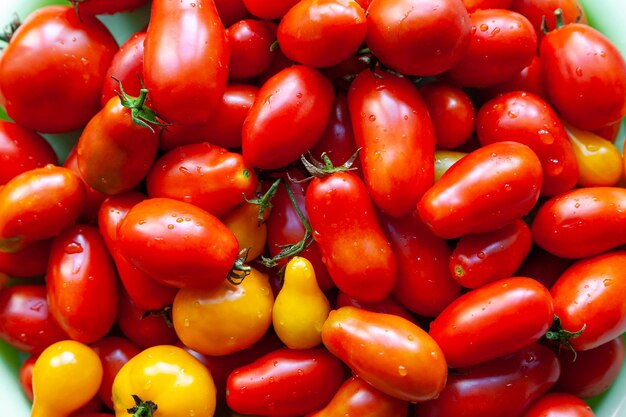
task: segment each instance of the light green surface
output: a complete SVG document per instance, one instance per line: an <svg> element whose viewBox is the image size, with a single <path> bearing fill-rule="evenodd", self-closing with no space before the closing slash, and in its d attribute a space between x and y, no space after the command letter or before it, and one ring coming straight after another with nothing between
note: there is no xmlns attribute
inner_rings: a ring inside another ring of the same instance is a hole
<svg viewBox="0 0 626 417"><path fill-rule="evenodd" d="M0 417L25 417L29 416L30 405L26 400L17 381L17 371L22 358L17 352L0 341ZM587 13L590 22L612 39L626 57L626 0L581 0ZM623 369L619 378L609 392L597 399L590 401L598 417L626 417L626 369ZM119 43L123 42L135 31L141 28L147 23L148 6L137 11L114 16L103 16L101 20L112 29ZM32 10L45 4L64 3L60 0L0 0L0 26L9 21L12 13L17 12L20 18L26 17ZM62 155L67 151L67 143L72 141L76 134L51 139L58 144L57 151ZM626 121L622 130L622 141L626 131Z"/></svg>

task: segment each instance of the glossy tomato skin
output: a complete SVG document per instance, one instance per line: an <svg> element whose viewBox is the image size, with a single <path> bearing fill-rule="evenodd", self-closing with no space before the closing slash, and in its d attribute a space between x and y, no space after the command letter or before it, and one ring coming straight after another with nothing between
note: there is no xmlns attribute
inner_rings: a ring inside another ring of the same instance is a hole
<svg viewBox="0 0 626 417"><path fill-rule="evenodd" d="M422 316L433 317L437 315L460 294L461 288L448 271L448 263L451 253L446 241L436 236L426 227L417 214L417 212L396 219L389 216L380 216L383 229L390 243L398 264L398 274L397 281L392 294L402 305L411 311Z"/></svg>
<svg viewBox="0 0 626 417"><path fill-rule="evenodd" d="M333 86L320 72L312 68L299 65L295 65L281 71L263 84L251 109L243 124L242 143L243 158L253 166L264 169L280 168L296 160L319 140L328 122L334 98ZM287 123L291 128L284 128Z"/></svg>
<svg viewBox="0 0 626 417"><path fill-rule="evenodd" d="M234 264L238 254L238 241L232 232L213 215L191 204L167 198L152 198L140 202L132 208L119 226L119 244L122 255L133 265L161 283L179 288L191 286L208 288L219 285L227 276Z"/></svg>
<svg viewBox="0 0 626 417"><path fill-rule="evenodd" d="M468 233L480 233L496 230L527 214L534 206L538 200L543 180L543 174L540 161L536 155L528 146L515 142L506 141L494 143L477 149L464 157L448 169L435 185L428 190L417 205L420 216L436 235L445 238L456 238Z"/></svg>
<svg viewBox="0 0 626 417"><path fill-rule="evenodd" d="M538 36L540 42L545 35L541 27L544 17L546 26L549 31L556 29L556 20L554 12L557 9L561 9L563 22L564 24L577 23L587 23L585 13L578 0L513 0L510 9L523 15L532 23Z"/></svg>
<svg viewBox="0 0 626 417"><path fill-rule="evenodd" d="M561 319L561 323L564 329L575 332L585 328L581 335L569 341L576 350L588 350L599 346L612 340L626 331L626 305L623 301L626 293L626 283L620 277L620 273L626 264L626 251L619 250L602 254L579 261L566 270L552 287L550 291L554 300L554 312Z"/></svg>
<svg viewBox="0 0 626 417"><path fill-rule="evenodd" d="M540 283L530 278L522 277L513 277L496 281L464 294L448 306L430 325L430 334L442 349L450 367L457 368L479 364L512 353L537 341L550 329L554 318L554 309L552 297L549 291Z"/></svg>
<svg viewBox="0 0 626 417"><path fill-rule="evenodd" d="M34 242L26 246L20 251L12 253L0 252L0 272L12 277L23 278L30 278L44 275L47 269L47 265L52 241L51 239L47 239Z"/></svg>
<svg viewBox="0 0 626 417"><path fill-rule="evenodd" d="M339 289L359 301L380 301L389 295L396 281L397 265L395 257L377 219L374 207L363 182L354 174L345 171L334 173L322 178L315 178L306 190L305 202L314 238L320 247L325 264L331 277ZM349 211L351 216L344 215Z"/></svg>
<svg viewBox="0 0 626 417"><path fill-rule="evenodd" d="M0 189L0 250L6 252L15 252L22 249L31 242L51 238L75 222L82 210L85 202L84 189L82 182L78 176L68 169L51 165L27 171L15 177Z"/></svg>
<svg viewBox="0 0 626 417"><path fill-rule="evenodd" d="M386 72L375 73L366 69L352 82L348 97L348 103L356 144L361 149L359 156L363 169L365 182L372 199L377 206L390 215L398 217L411 212L422 195L434 183L434 150L436 140L428 109L417 90L409 80Z"/></svg>
<svg viewBox="0 0 626 417"><path fill-rule="evenodd" d="M394 298L390 297L378 302L364 303L350 297L346 294L340 291L338 292L335 303L337 309L346 306L350 306L373 312L396 315L414 323L415 319L410 312L395 300Z"/></svg>
<svg viewBox="0 0 626 417"><path fill-rule="evenodd" d="M460 0L378 0L371 3L367 10L368 24L366 42L373 53L385 66L404 74L422 76L430 76L439 74L449 69L459 62L468 49L470 42L470 20L467 11Z"/></svg>
<svg viewBox="0 0 626 417"><path fill-rule="evenodd" d="M200 143L178 147L168 152L159 158L151 168L146 183L149 197L171 198L192 204L216 216L223 216L239 204L244 203L246 198L254 198L258 183L256 174L252 167L239 154L209 143Z"/></svg>
<svg viewBox="0 0 626 417"><path fill-rule="evenodd" d="M146 36L146 32L136 32L122 45L113 58L111 63L107 71L104 83L102 88L101 105L103 108L111 98L117 96L116 91L119 91L119 83L111 77L117 78L123 86L125 92L134 97L138 97L142 87L140 77L143 72L143 65L144 43Z"/></svg>
<svg viewBox="0 0 626 417"><path fill-rule="evenodd" d="M116 336L106 336L90 345L90 346L99 356L103 366L103 379L97 394L104 404L111 409L113 408L112 393L112 385L116 375L123 365L136 355L141 352L140 348L131 342L124 338Z"/></svg>
<svg viewBox="0 0 626 417"><path fill-rule="evenodd" d="M79 137L76 148L78 167L82 177L88 185L96 190L108 195L114 195L129 191L135 187L145 178L154 162L158 148L158 134L154 128L150 128L136 124L133 120L130 109L122 105L120 98L116 96L110 99L101 111L96 114L89 122Z"/></svg>
<svg viewBox="0 0 626 417"><path fill-rule="evenodd" d="M151 16L144 47L144 77L145 85L151 93L151 102L157 114L170 123L181 123L185 124L198 123L206 120L219 102L225 90L228 76L229 49L226 41L225 30L212 0L186 0L182 2L167 0L157 0L152 2ZM176 51L175 55L163 54L164 50Z"/></svg>
<svg viewBox="0 0 626 417"><path fill-rule="evenodd" d="M228 378L226 396L228 406L237 413L269 415L276 417L294 417L309 413L323 407L330 401L345 379L343 366L339 360L323 348L296 350L281 348L265 355L253 362L234 370Z"/></svg>
<svg viewBox="0 0 626 417"><path fill-rule="evenodd" d="M89 226L77 225L70 228L55 238L52 247L46 280L50 311L66 333L73 339L85 343L91 343L103 337L113 325L117 312L117 278L115 268L103 239L96 228Z"/></svg>
<svg viewBox="0 0 626 417"><path fill-rule="evenodd" d="M7 121L0 121L0 152L3 157L2 171L0 173L0 185L4 185L15 176L29 170L44 167L45 165L58 163L58 159L51 145L41 136L14 123Z"/></svg>
<svg viewBox="0 0 626 417"><path fill-rule="evenodd" d="M559 377L559 363L554 353L547 347L537 344L533 344L512 354L481 364L460 369L458 373L450 373L446 387L437 399L418 405L413 417L508 417L520 415L527 406L550 389Z"/></svg>
<svg viewBox="0 0 626 417"><path fill-rule="evenodd" d="M66 339L67 335L61 328L50 312L46 295L46 288L42 285L17 285L4 289L0 293L0 338L9 345L21 351L37 355L51 344Z"/></svg>
<svg viewBox="0 0 626 417"><path fill-rule="evenodd" d="M547 101L547 93L544 84L541 59L536 54L530 63L519 72L511 78L502 82L490 86L477 93L482 93L489 99L493 98L502 93L517 91L525 91L533 94Z"/></svg>
<svg viewBox="0 0 626 417"><path fill-rule="evenodd" d="M32 403L33 399L32 382L32 369L37 358L37 355L29 355L24 361L20 367L19 372L19 381L23 392L28 400Z"/></svg>
<svg viewBox="0 0 626 417"><path fill-rule="evenodd" d="M363 417L406 417L408 409L408 403L383 393L361 379L357 376L353 376L344 382L328 405L322 409L313 413L305 415L308 417L358 416Z"/></svg>
<svg viewBox="0 0 626 417"><path fill-rule="evenodd" d="M100 108L100 93L107 69L118 47L116 41L106 27L96 17L85 15L80 18L71 7L58 5L39 8L23 22L4 51L0 66L0 89L4 97L7 114L23 127L44 133L58 133L71 131L83 127Z"/></svg>
<svg viewBox="0 0 626 417"><path fill-rule="evenodd" d="M624 219L626 210L626 189L615 187L590 187L575 189L551 198L542 205L535 216L532 226L533 239L542 248L555 255L566 258L582 258L602 253L625 243Z"/></svg>
<svg viewBox="0 0 626 417"><path fill-rule="evenodd" d="M243 2L243 0L214 0L217 9L220 17L225 27L229 26L240 20L244 19L250 15Z"/></svg>
<svg viewBox="0 0 626 417"><path fill-rule="evenodd" d="M561 374L555 386L556 391L569 393L584 399L597 396L607 391L619 375L624 361L625 353L625 343L623 335L618 337L593 349L576 352L576 356L568 349L562 349L559 353L559 359L561 366Z"/></svg>
<svg viewBox="0 0 626 417"><path fill-rule="evenodd" d="M70 0L70 2L75 3L77 7L78 14L82 16L83 14L88 15L111 14L132 10L141 6L147 3L147 0Z"/></svg>
<svg viewBox="0 0 626 417"><path fill-rule="evenodd" d="M116 267L119 278L128 295L138 308L145 310L158 310L172 304L177 291L177 289L158 282L129 262L120 252L119 243L118 228L132 207L145 199L146 196L138 192L128 192L107 198L101 205L98 216L98 224L99 230L112 257Z"/></svg>
<svg viewBox="0 0 626 417"><path fill-rule="evenodd" d="M479 9L507 9L511 6L512 0L462 0L466 8L470 13L475 11Z"/></svg>
<svg viewBox="0 0 626 417"><path fill-rule="evenodd" d="M271 20L274 19L282 18L292 6L296 4L300 0L277 0L270 2L263 0L243 0L243 2L248 11L259 18Z"/></svg>
<svg viewBox="0 0 626 417"><path fill-rule="evenodd" d="M502 94L484 104L479 111L476 122L479 141L483 146L492 143L502 141L514 141L522 143L530 147L540 159L544 173L541 195L557 195L574 187L579 179L578 165L575 153L564 126L549 103L530 93L519 91Z"/></svg>
<svg viewBox="0 0 626 417"><path fill-rule="evenodd" d="M573 23L554 30L544 37L540 46L540 55L544 68L544 80L550 101L563 118L574 126L584 130L596 130L621 119L626 113L626 62L619 51L603 34L588 25Z"/></svg>
<svg viewBox="0 0 626 417"><path fill-rule="evenodd" d="M445 74L445 79L453 83L466 87L486 87L509 79L531 63L537 48L537 36L531 24L524 16L506 9L480 9L470 15L472 34L468 51L456 65Z"/></svg>
<svg viewBox="0 0 626 417"><path fill-rule="evenodd" d="M221 101L214 110L208 120L199 123L187 125L177 125L169 126L162 131L159 145L161 150L168 151L178 146L207 142L229 149L241 147L241 139L243 124L257 95L258 87L247 84L229 84L226 89Z"/></svg>
<svg viewBox="0 0 626 417"><path fill-rule="evenodd" d="M493 281L512 276L522 263L530 251L532 243L531 231L524 221L517 220L509 225L495 231L481 234L469 234L460 238L450 258L449 266L450 272L457 282L467 288L476 288Z"/></svg>
<svg viewBox="0 0 626 417"><path fill-rule="evenodd" d="M554 392L543 396L531 404L529 408L524 411L521 417L548 417L552 416L559 417L595 417L595 414L592 410L589 405L579 398L573 395Z"/></svg>
<svg viewBox="0 0 626 417"><path fill-rule="evenodd" d="M355 0L304 0L295 4L285 15L278 26L277 37L281 49L287 57L302 64L320 68L332 66L338 64L356 52L364 41L367 30L365 11Z"/></svg>
<svg viewBox="0 0 626 417"><path fill-rule="evenodd" d="M78 176L82 182L85 194L85 201L82 211L77 220L78 223L92 225L96 223L100 206L107 197L107 195L101 192L96 190L86 183L81 174L78 165L78 159L76 145L70 151L62 167L68 168Z"/></svg>
<svg viewBox="0 0 626 417"><path fill-rule="evenodd" d="M573 262L573 260L559 257L548 252L536 245L533 245L530 252L514 275L519 276L525 276L535 279L543 284L547 288L551 288L552 286L560 276Z"/></svg>
<svg viewBox="0 0 626 417"><path fill-rule="evenodd" d="M355 374L379 390L393 397L403 400L413 402L427 401L438 396L445 386L448 370L443 353L435 341L424 331L415 324L403 318L393 315L371 312L353 307L344 307L332 311L322 328L322 340L328 350L347 364Z"/></svg>
<svg viewBox="0 0 626 417"><path fill-rule="evenodd" d="M256 19L245 19L237 22L226 29L226 34L230 50L229 71L229 79L245 79L254 77L260 74L266 70L272 62L275 52L271 47L276 38L276 27L274 23L267 21Z"/></svg>

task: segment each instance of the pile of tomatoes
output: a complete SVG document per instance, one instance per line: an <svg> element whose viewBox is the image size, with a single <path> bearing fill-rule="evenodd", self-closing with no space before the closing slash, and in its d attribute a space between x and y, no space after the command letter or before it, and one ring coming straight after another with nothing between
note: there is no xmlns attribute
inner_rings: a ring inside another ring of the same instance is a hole
<svg viewBox="0 0 626 417"><path fill-rule="evenodd" d="M626 193L622 152L614 142L626 110L626 62L612 43L588 24L577 0L152 0L149 25L120 46L97 16L147 6L147 1L76 0L71 4L42 7L6 30L0 60L0 103L12 121L0 121L0 338L28 355L20 370L20 384L33 404L32 417L200 417L246 415L274 417L481 417L594 416L584 401L609 389L623 364L626 316ZM75 131L79 137L68 157L62 162L41 134Z"/></svg>

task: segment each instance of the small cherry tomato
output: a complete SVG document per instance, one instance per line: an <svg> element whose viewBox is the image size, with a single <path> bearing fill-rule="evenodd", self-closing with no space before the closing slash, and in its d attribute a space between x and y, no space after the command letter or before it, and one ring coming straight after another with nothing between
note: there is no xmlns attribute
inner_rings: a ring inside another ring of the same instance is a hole
<svg viewBox="0 0 626 417"><path fill-rule="evenodd" d="M254 77L264 72L273 61L274 53L271 47L276 38L276 26L272 22L263 20L253 19L247 19L236 22L225 30L230 51L229 70L229 79L245 79Z"/></svg>

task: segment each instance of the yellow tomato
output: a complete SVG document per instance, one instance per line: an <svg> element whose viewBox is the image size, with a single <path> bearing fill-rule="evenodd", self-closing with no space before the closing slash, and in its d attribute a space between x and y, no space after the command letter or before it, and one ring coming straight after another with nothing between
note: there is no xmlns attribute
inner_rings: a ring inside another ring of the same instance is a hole
<svg viewBox="0 0 626 417"><path fill-rule="evenodd" d="M223 223L231 230L238 240L240 249L249 249L247 255L247 261L251 261L259 256L263 253L266 244L267 232L267 227L265 223L258 224L259 205L246 202L232 210L227 215L222 218Z"/></svg>
<svg viewBox="0 0 626 417"><path fill-rule="evenodd" d="M618 183L622 177L623 169L623 162L621 153L613 143L599 136L595 133L578 129L566 124L566 129L575 152L579 168L579 179L578 184L583 187L604 186L612 186Z"/></svg>
<svg viewBox="0 0 626 417"><path fill-rule="evenodd" d="M31 417L66 417L87 403L95 396L102 381L103 369L99 356L88 346L72 340L65 340L53 344L44 350L35 362L32 373L32 379L34 398Z"/></svg>
<svg viewBox="0 0 626 417"><path fill-rule="evenodd" d="M445 172L455 163L464 156L466 155L466 153L454 151L444 150L435 150L435 181L438 181Z"/></svg>
<svg viewBox="0 0 626 417"><path fill-rule="evenodd" d="M276 298L272 315L274 331L284 344L293 349L305 349L315 347L321 343L321 329L330 312L330 304L318 285L313 267L309 261L302 257L293 257L286 266L283 286Z"/></svg>
<svg viewBox="0 0 626 417"><path fill-rule="evenodd" d="M274 300L269 281L268 276L252 268L250 274L237 286L225 280L220 287L210 289L184 288L177 293L172 307L174 328L181 341L190 348L206 355L226 355L249 347L261 338L267 331L271 323L271 313Z"/></svg>
<svg viewBox="0 0 626 417"><path fill-rule="evenodd" d="M119 417L129 417L128 409L135 408L131 414L150 417L156 408L155 417L213 417L216 404L216 388L212 377L207 368L190 354L181 348L169 345L161 345L146 349L128 361L120 370L114 380L112 388L112 393L115 415ZM136 413L141 409L144 414Z"/></svg>

